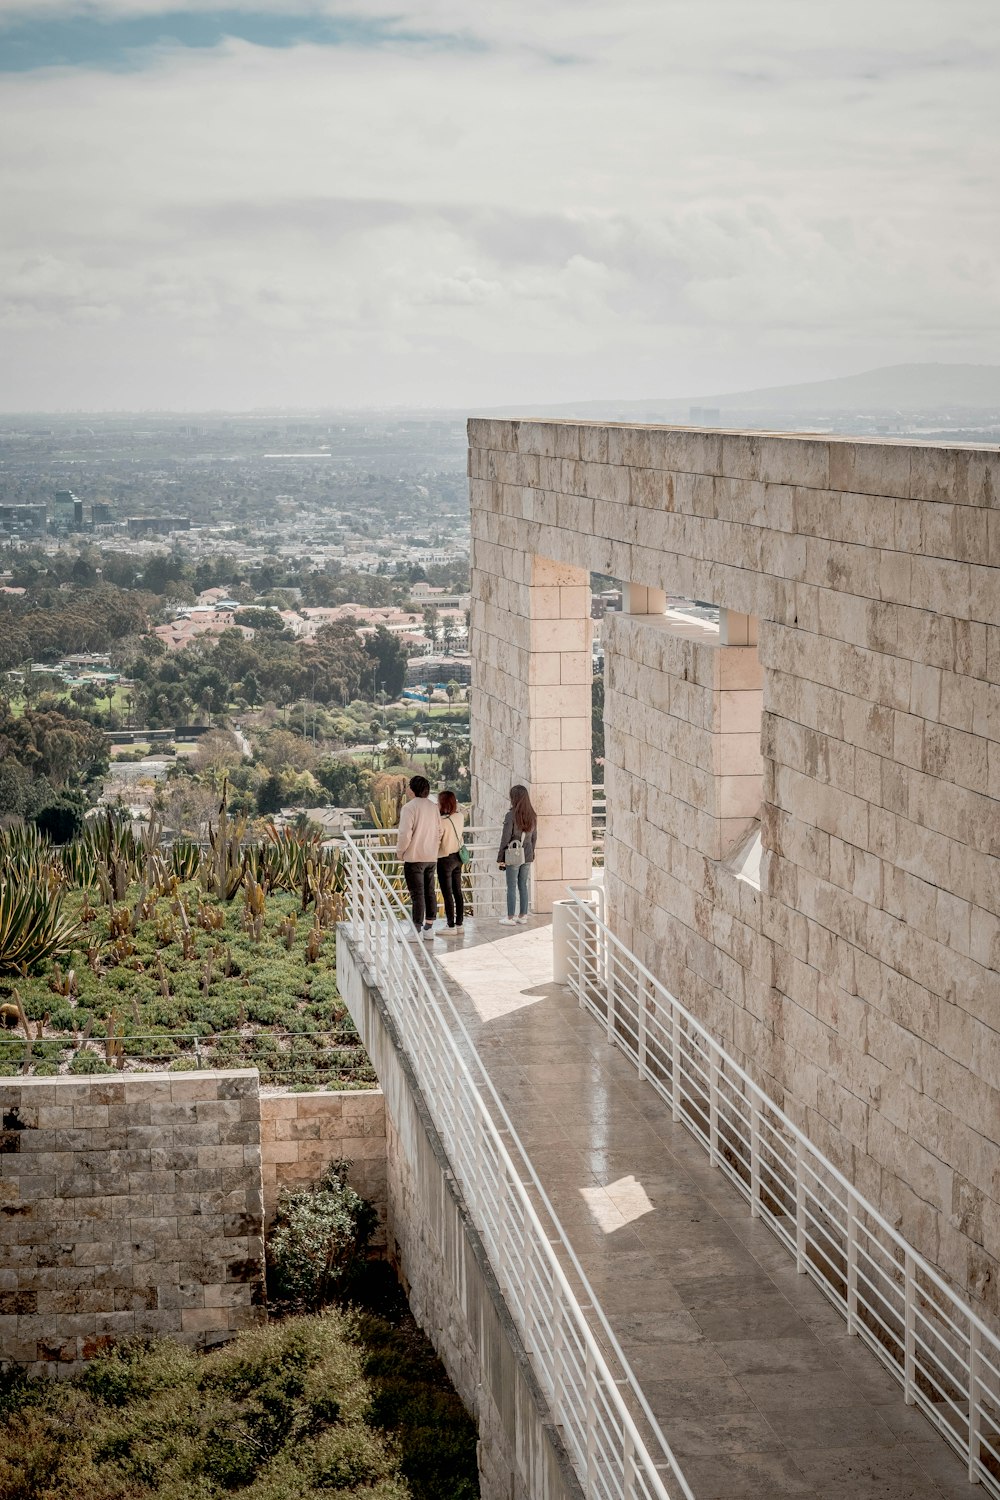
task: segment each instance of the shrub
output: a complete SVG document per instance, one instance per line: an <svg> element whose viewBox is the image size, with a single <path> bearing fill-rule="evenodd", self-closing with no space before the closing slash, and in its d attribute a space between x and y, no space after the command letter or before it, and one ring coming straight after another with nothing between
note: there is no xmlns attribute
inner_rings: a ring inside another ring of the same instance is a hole
<svg viewBox="0 0 1000 1500"><path fill-rule="evenodd" d="M268 1287L274 1298L310 1307L321 1306L337 1290L343 1289L360 1270L378 1218L373 1206L346 1183L350 1163L342 1160L330 1164L317 1186L288 1192L281 1195L267 1247Z"/></svg>
<svg viewBox="0 0 1000 1500"><path fill-rule="evenodd" d="M413 1492L401 1476L394 1435L367 1423L372 1393L362 1371L364 1352L355 1345L353 1319L342 1313L330 1312L245 1333L226 1348L202 1355L169 1340L123 1345L96 1359L74 1381L51 1384L9 1379L0 1384L0 1494L7 1500L96 1500L221 1500L228 1495L246 1495L254 1500L291 1500L320 1493L331 1498L363 1495L369 1500L411 1500Z"/></svg>

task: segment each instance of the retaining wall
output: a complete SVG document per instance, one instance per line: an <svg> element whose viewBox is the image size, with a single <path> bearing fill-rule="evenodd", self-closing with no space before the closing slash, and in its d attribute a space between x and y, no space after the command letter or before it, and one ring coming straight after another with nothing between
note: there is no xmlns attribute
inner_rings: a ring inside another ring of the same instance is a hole
<svg viewBox="0 0 1000 1500"><path fill-rule="evenodd" d="M194 1074L152 1074L122 1079L109 1077L0 1080L0 1357L25 1365L32 1374L60 1374L120 1337L167 1334L201 1346L219 1341L265 1318L260 1122L256 1072L217 1072Z"/></svg>
<svg viewBox="0 0 1000 1500"><path fill-rule="evenodd" d="M265 1318L263 1233L281 1187L315 1182L331 1159L348 1157L352 1186L374 1202L384 1226L386 1205L384 1105L380 1091L260 1096L256 1071L184 1073L0 1080L0 1359L22 1364L35 1374L65 1373L119 1338L164 1334L201 1346L217 1343Z"/></svg>

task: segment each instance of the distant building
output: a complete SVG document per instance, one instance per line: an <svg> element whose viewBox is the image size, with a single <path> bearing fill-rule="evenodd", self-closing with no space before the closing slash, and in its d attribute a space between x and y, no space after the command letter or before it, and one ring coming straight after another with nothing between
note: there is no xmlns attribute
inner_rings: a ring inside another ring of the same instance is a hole
<svg viewBox="0 0 1000 1500"><path fill-rule="evenodd" d="M113 524L113 508L109 503L94 501L91 506L91 525L95 528Z"/></svg>
<svg viewBox="0 0 1000 1500"><path fill-rule="evenodd" d="M406 685L410 687L426 685L433 686L440 685L444 686L453 681L463 686L471 683L471 657L467 655L459 657L440 655L421 655L407 659Z"/></svg>
<svg viewBox="0 0 1000 1500"><path fill-rule="evenodd" d="M60 490L55 493L53 505L53 529L59 532L69 532L76 529L78 513L82 525L82 504L71 490Z"/></svg>
<svg viewBox="0 0 1000 1500"><path fill-rule="evenodd" d="M191 525L190 517L130 517L127 521L128 535L134 538L146 536L168 535L176 531L188 531Z"/></svg>
<svg viewBox="0 0 1000 1500"><path fill-rule="evenodd" d="M41 536L46 531L47 509L44 504L0 504L0 530L12 536Z"/></svg>
<svg viewBox="0 0 1000 1500"><path fill-rule="evenodd" d="M710 407L692 406L689 410L689 419L692 424L703 426L718 426L720 421L720 409L716 407Z"/></svg>
<svg viewBox="0 0 1000 1500"><path fill-rule="evenodd" d="M606 614L621 612L622 606L622 595L620 589L605 590L598 594L593 594L591 600L591 619L602 619Z"/></svg>

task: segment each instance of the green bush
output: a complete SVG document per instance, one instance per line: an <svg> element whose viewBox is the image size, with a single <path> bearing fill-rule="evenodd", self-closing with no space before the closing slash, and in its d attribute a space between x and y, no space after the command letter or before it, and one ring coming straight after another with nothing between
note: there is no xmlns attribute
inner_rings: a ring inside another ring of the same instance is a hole
<svg viewBox="0 0 1000 1500"><path fill-rule="evenodd" d="M341 1160L330 1164L317 1186L282 1193L267 1245L268 1290L275 1299L314 1308L323 1304L335 1291L344 1289L359 1272L377 1222L376 1210L347 1184L348 1162Z"/></svg>
<svg viewBox="0 0 1000 1500"><path fill-rule="evenodd" d="M369 1424L373 1393L363 1374L364 1350L357 1346L356 1319L331 1310L319 1317L297 1318L245 1334L226 1348L202 1355L169 1340L123 1345L94 1360L74 1382L44 1383L6 1377L0 1384L0 1495L11 1500L199 1500L245 1495L250 1500L303 1500L316 1494L360 1500L412 1500L416 1494L401 1474L397 1439L383 1424Z"/></svg>

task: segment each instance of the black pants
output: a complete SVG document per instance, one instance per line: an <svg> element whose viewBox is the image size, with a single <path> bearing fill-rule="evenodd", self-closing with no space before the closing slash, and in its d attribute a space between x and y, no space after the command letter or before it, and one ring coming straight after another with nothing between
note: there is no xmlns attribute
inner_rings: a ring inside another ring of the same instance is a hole
<svg viewBox="0 0 1000 1500"><path fill-rule="evenodd" d="M412 903L412 913L414 925L419 929L427 922L432 922L437 914L437 907L435 891L435 861L417 861L403 863L404 877Z"/></svg>
<svg viewBox="0 0 1000 1500"><path fill-rule="evenodd" d="M458 853L452 853L437 860L437 876L443 898L448 927L463 925L464 913L464 903L462 889L462 874L463 866Z"/></svg>

